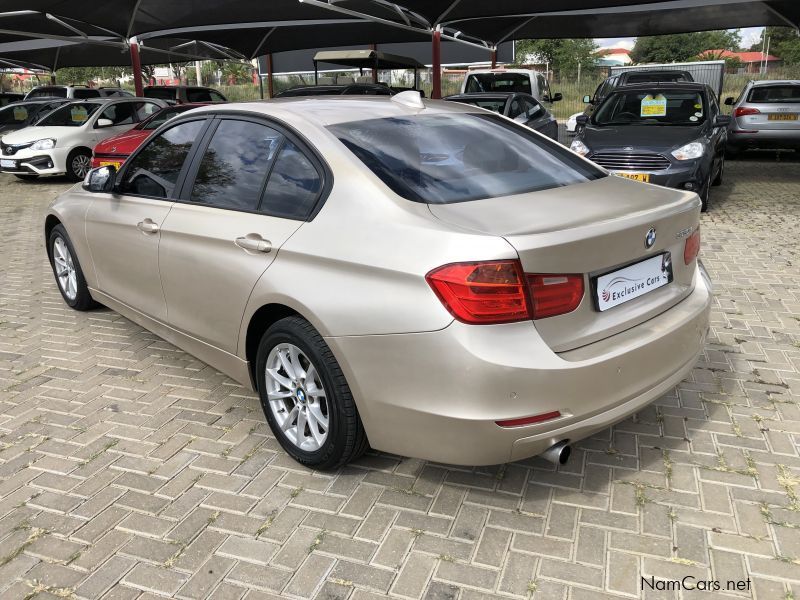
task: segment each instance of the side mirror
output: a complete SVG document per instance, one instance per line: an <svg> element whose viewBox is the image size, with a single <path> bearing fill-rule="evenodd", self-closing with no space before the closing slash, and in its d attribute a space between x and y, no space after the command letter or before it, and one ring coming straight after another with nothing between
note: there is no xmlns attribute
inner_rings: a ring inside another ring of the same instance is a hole
<svg viewBox="0 0 800 600"><path fill-rule="evenodd" d="M96 127L99 128L109 127L114 125L113 121L109 119L105 118L99 118L96 123Z"/></svg>
<svg viewBox="0 0 800 600"><path fill-rule="evenodd" d="M583 126L587 125L589 121L589 117L583 114L576 117L576 121L577 125L582 126Z"/></svg>
<svg viewBox="0 0 800 600"><path fill-rule="evenodd" d="M718 115L714 122L714 128L721 127L728 127L732 120L732 117L729 115Z"/></svg>
<svg viewBox="0 0 800 600"><path fill-rule="evenodd" d="M563 96L562 93L555 93L552 97L552 102L557 102L563 100Z"/></svg>
<svg viewBox="0 0 800 600"><path fill-rule="evenodd" d="M111 192L114 184L117 169L113 166L103 166L97 168L91 169L87 174L82 185L84 190L95 193L106 193Z"/></svg>
<svg viewBox="0 0 800 600"><path fill-rule="evenodd" d="M734 98L732 97L727 97L724 102L724 104L730 106L734 104Z"/></svg>
<svg viewBox="0 0 800 600"><path fill-rule="evenodd" d="M582 100L584 104L590 104L591 102L591 96L587 95L585 95Z"/></svg>

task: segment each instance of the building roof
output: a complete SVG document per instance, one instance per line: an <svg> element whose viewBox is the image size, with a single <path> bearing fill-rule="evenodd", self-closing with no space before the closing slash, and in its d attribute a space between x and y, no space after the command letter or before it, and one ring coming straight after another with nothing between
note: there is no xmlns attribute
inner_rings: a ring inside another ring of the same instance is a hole
<svg viewBox="0 0 800 600"><path fill-rule="evenodd" d="M723 59L736 57L743 63L759 63L764 61L764 53L756 51L736 52L720 49L711 49L700 53L697 57L712 55ZM781 61L781 59L773 55L767 55L766 58L767 62Z"/></svg>
<svg viewBox="0 0 800 600"><path fill-rule="evenodd" d="M602 56L622 54L629 55L631 51L625 48L619 47L613 48L602 48L595 51L594 54L598 56Z"/></svg>

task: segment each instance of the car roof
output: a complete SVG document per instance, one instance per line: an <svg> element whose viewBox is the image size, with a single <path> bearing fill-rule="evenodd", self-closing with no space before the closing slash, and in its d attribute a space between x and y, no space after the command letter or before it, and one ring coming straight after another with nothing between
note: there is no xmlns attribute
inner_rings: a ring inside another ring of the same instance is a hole
<svg viewBox="0 0 800 600"><path fill-rule="evenodd" d="M33 104L48 104L59 101L63 103L71 102L72 99L63 98L59 97L36 97L28 100L21 100L7 104L6 106L11 106Z"/></svg>
<svg viewBox="0 0 800 600"><path fill-rule="evenodd" d="M336 95L332 96L316 96L282 97L261 101L220 104L213 104L191 111L192 116L203 113L255 113L295 121L299 119L315 127L364 120L426 114L473 113L485 114L482 109L463 103L423 99L424 111L396 100L399 96L361 96ZM187 118L185 114L175 119Z"/></svg>
<svg viewBox="0 0 800 600"><path fill-rule="evenodd" d="M794 80L786 79L784 80L760 80L751 82L754 87L760 86L779 85L800 85L800 80Z"/></svg>
<svg viewBox="0 0 800 600"><path fill-rule="evenodd" d="M448 100L472 99L476 100L485 99L487 100L492 99L507 99L515 95L523 93L521 92L474 92L470 93L464 93L451 95L445 98Z"/></svg>
<svg viewBox="0 0 800 600"><path fill-rule="evenodd" d="M628 84L615 88L611 93L641 89L653 89L676 90L685 90L706 91L710 89L708 85L703 83L693 82L636 82L638 83Z"/></svg>

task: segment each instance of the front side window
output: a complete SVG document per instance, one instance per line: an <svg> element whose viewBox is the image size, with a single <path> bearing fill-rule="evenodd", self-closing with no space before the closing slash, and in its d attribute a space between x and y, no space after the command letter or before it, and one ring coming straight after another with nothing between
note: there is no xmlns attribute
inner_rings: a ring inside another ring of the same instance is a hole
<svg viewBox="0 0 800 600"><path fill-rule="evenodd" d="M36 124L39 126L65 126L78 127L83 126L94 113L99 110L102 104L89 102L73 102L63 106L46 116Z"/></svg>
<svg viewBox="0 0 800 600"><path fill-rule="evenodd" d="M281 149L273 167L265 190L260 210L270 215L287 218L300 219L306 218L311 212L322 189L322 182L319 173L313 164L293 142L286 140Z"/></svg>
<svg viewBox="0 0 800 600"><path fill-rule="evenodd" d="M144 102L141 101L133 103L133 104L137 121L145 120L160 110L161 107L156 104L152 102Z"/></svg>
<svg viewBox="0 0 800 600"><path fill-rule="evenodd" d="M8 105L0 109L0 125L22 124L26 122L30 115L34 114L38 109L38 104L16 104L14 105Z"/></svg>
<svg viewBox="0 0 800 600"><path fill-rule="evenodd" d="M613 125L667 125L698 126L707 120L707 105L701 92L688 90L668 90L655 88L651 90L617 91L610 95L597 110L591 119L593 123L600 126Z"/></svg>
<svg viewBox="0 0 800 600"><path fill-rule="evenodd" d="M159 198L167 198L171 197L185 161L194 142L205 124L204 119L179 124L165 131L150 141L126 166L120 186L121 193Z"/></svg>
<svg viewBox="0 0 800 600"><path fill-rule="evenodd" d="M759 86L753 87L750 91L747 101L754 103L800 103L800 85L788 84L790 85L781 85Z"/></svg>
<svg viewBox="0 0 800 600"><path fill-rule="evenodd" d="M244 210L254 210L258 208L264 182L272 161L283 137L279 132L267 126L248 121L226 120L221 121L200 163L190 198L194 202L225 208Z"/></svg>
<svg viewBox="0 0 800 600"><path fill-rule="evenodd" d="M530 77L526 74L522 73L504 73L487 73L469 74L465 90L467 92L520 92L532 94Z"/></svg>
<svg viewBox="0 0 800 600"><path fill-rule="evenodd" d="M329 130L396 194L409 200L434 204L442 204L519 194L565 186L603 177L604 173L558 144L544 139L529 130L492 114L465 113L404 116L343 123L329 126Z"/></svg>
<svg viewBox="0 0 800 600"><path fill-rule="evenodd" d="M114 126L132 124L134 123L134 103L128 102L120 102L122 103L113 104L109 106L100 114L99 119L107 119L111 121Z"/></svg>

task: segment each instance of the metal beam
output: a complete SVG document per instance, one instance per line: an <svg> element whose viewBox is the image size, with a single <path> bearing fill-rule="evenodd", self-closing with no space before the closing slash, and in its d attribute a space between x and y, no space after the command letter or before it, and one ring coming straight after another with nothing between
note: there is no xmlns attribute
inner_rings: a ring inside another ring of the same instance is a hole
<svg viewBox="0 0 800 600"><path fill-rule="evenodd" d="M259 51L261 50L268 39L277 29L277 27L273 27L268 30L254 50L251 54L250 58L251 60L258 56ZM271 58L271 52L270 55Z"/></svg>

